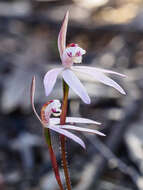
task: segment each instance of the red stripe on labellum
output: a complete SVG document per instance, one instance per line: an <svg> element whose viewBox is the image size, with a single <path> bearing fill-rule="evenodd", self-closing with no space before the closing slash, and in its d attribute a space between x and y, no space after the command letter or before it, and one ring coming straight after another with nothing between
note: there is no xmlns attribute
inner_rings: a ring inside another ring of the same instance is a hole
<svg viewBox="0 0 143 190"><path fill-rule="evenodd" d="M66 54L70 57L72 57L72 53L70 52Z"/></svg>
<svg viewBox="0 0 143 190"><path fill-rule="evenodd" d="M81 52L79 50L77 53L76 51L76 56L81 56Z"/></svg>

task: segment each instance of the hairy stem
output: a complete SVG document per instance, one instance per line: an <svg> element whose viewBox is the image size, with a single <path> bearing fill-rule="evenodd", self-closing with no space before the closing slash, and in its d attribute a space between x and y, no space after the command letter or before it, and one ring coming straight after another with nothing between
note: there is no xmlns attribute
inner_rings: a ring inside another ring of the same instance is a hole
<svg viewBox="0 0 143 190"><path fill-rule="evenodd" d="M44 134L46 142L48 146L49 151L52 164L52 165L56 179L59 186L60 190L64 190L61 180L60 176L57 162L56 157L53 150L51 140L50 132L48 128L44 128Z"/></svg>
<svg viewBox="0 0 143 190"><path fill-rule="evenodd" d="M70 190L71 190L71 184L69 175L67 163L66 156L66 146L65 148L66 141L66 137L62 135L60 135L61 145L61 153L63 164L64 173L66 182L67 189ZM67 112L68 100L69 87L68 86L64 80L63 81L63 98L62 107L62 111L60 119L60 124L63 125L65 124Z"/></svg>

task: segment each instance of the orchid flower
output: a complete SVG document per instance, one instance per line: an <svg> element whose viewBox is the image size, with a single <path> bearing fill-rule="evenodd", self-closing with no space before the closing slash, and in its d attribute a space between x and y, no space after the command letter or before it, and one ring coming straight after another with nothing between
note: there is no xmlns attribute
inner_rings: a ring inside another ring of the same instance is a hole
<svg viewBox="0 0 143 190"><path fill-rule="evenodd" d="M71 43L66 48L66 37L68 21L69 12L67 11L66 15L65 15L61 29L59 33L58 40L58 47L62 64L62 67L58 68L55 68L47 72L44 78L44 85L46 96L49 96L56 82L58 75L60 75L61 74L63 79L74 92L87 104L91 103L90 102L90 98L85 88L76 75L81 75L91 80L92 81L98 81L104 84L112 87L119 91L120 93L125 94L126 94L122 87L113 80L105 75L105 73L110 74L114 74L118 75L122 77L125 77L125 75L109 70L102 69L94 67L82 66L76 66L73 64L80 63L81 63L82 59L82 57L86 52L85 50L78 46L78 44Z"/></svg>
<svg viewBox="0 0 143 190"><path fill-rule="evenodd" d="M60 125L60 118L51 118L50 119L51 115L58 116L60 116L61 112L61 104L59 100L53 100L49 101L45 104L43 106L41 110L41 119L37 112L34 105L35 84L35 76L33 79L32 86L31 101L33 110L35 114L39 120L41 122L43 127L48 128L71 139L79 144L84 148L85 148L85 145L83 141L78 137L72 133L64 129L79 131L91 133L97 134L102 136L106 136L104 134L96 130L85 128L77 127L73 125L67 124L69 125ZM66 120L67 123L76 123L91 124L95 124L100 125L100 123L92 120L90 119L81 118L73 117L67 117Z"/></svg>

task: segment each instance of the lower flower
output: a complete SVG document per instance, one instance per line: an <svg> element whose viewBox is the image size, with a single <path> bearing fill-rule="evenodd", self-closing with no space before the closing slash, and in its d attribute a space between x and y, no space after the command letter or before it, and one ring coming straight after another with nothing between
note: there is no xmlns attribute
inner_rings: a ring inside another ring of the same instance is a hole
<svg viewBox="0 0 143 190"><path fill-rule="evenodd" d="M96 130L92 129L84 128L73 125L73 123L76 124L76 123L87 124L93 124L100 125L100 123L90 119L73 117L66 117L66 124L64 125L60 125L60 118L51 118L51 115L58 116L60 116L61 112L61 104L59 100L53 100L49 101L45 104L43 106L41 110L41 118L38 114L35 108L34 102L35 86L35 77L33 77L31 88L31 102L33 110L35 114L41 123L43 127L48 128L71 139L82 146L84 148L85 148L85 144L84 143L79 137L72 133L67 130L71 130L85 132L96 134L103 136L105 136L104 134Z"/></svg>

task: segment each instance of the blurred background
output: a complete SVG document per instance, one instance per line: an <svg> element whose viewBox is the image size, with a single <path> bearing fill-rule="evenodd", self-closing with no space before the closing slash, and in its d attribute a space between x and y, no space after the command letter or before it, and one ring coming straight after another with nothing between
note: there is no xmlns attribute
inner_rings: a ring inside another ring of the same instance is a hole
<svg viewBox="0 0 143 190"><path fill-rule="evenodd" d="M61 100L62 96L62 84L61 79L58 81L50 97L45 97L43 85L43 78L45 73L50 69L61 64L57 46L57 39L63 17L66 11L70 9L70 17L67 38L67 43L77 43L88 52L83 59L83 64L86 65L109 69L125 74L127 77L123 79L119 77L112 76L127 92L126 96L120 94L114 89L101 84L88 82L84 83L91 97L92 101L91 105L86 105L70 90L70 95L68 115L75 116L85 117L102 122L102 126L97 128L106 134L106 137L101 137L79 133L75 133L84 140L87 146L86 151L70 140L67 141L67 155L71 176L73 190L143 190L143 114L142 110L143 106L143 0L4 0L0 2L0 190L59 190L55 181L47 148L43 139L42 128L32 111L30 103L30 87L32 76L36 75L36 94L35 101L38 112L40 112L41 106L48 100L55 98ZM58 137L54 132L52 138L58 161L60 166L60 153L58 143ZM61 175L64 184L64 178L61 168Z"/></svg>

